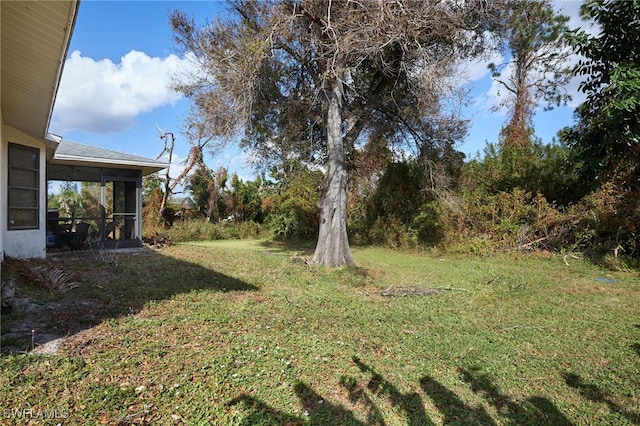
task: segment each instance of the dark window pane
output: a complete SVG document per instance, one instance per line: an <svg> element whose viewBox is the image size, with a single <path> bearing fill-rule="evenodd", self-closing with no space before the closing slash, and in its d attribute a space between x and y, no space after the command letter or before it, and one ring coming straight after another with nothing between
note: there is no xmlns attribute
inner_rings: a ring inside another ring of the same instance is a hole
<svg viewBox="0 0 640 426"><path fill-rule="evenodd" d="M9 186L17 186L31 188L38 188L38 172L36 171L20 169L12 169L9 178Z"/></svg>
<svg viewBox="0 0 640 426"><path fill-rule="evenodd" d="M38 159L39 155L39 151L35 149L18 145L10 144L9 149L10 162L12 167L17 167L29 169L38 169L39 163Z"/></svg>
<svg viewBox="0 0 640 426"><path fill-rule="evenodd" d="M23 207L38 208L38 192L37 190L9 188L9 204L10 208L25 208Z"/></svg>
<svg viewBox="0 0 640 426"><path fill-rule="evenodd" d="M28 210L26 209L9 209L9 229L24 228L34 228L34 222L37 226L38 220L38 209L32 209Z"/></svg>
<svg viewBox="0 0 640 426"><path fill-rule="evenodd" d="M40 153L39 149L33 148L12 143L8 144L8 163L9 167L8 174L8 229L37 229L39 226L39 193L40 189L39 158Z"/></svg>

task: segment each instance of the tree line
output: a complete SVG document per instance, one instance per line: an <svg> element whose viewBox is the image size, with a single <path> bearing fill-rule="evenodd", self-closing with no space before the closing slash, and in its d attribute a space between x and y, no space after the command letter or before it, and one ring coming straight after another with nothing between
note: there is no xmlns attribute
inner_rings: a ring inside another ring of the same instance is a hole
<svg viewBox="0 0 640 426"><path fill-rule="evenodd" d="M178 48L193 53L200 67L190 80L175 82L175 89L193 101L185 134L200 156L186 182L196 212L213 223L226 219L259 222L282 238L317 238L314 262L331 266L353 264L349 242L382 244L398 247L437 246L447 250L480 251L520 248L578 251L640 258L638 140L640 121L640 2L589 0L581 8L582 17L599 25L598 36L567 27L568 18L556 13L548 0L440 1L394 1L325 2L297 0L262 2L238 0L229 2L229 13L200 28L179 9L169 15ZM460 114L461 89L460 63L498 49L506 60L488 67L507 95L503 103L510 113L495 143L488 143L482 156L467 160L455 147L466 135L468 123ZM551 144L538 139L531 121L537 108L567 104L566 83L575 75L584 77L580 88L587 99L576 111L576 124L559 132ZM261 177L248 182L227 175L226 170L213 171L201 160L204 149L219 150L236 138L256 158ZM568 57L576 52L582 57L576 66L568 66Z"/></svg>

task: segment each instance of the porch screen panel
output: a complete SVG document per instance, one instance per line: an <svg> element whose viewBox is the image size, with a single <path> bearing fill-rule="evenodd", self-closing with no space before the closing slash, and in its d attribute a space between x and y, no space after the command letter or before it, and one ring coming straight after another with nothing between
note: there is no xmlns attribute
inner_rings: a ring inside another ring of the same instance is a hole
<svg viewBox="0 0 640 426"><path fill-rule="evenodd" d="M37 229L39 226L39 195L40 187L39 180L40 172L39 167L40 161L39 157L40 153L38 149L12 143L8 143L8 228L9 230L26 229Z"/></svg>

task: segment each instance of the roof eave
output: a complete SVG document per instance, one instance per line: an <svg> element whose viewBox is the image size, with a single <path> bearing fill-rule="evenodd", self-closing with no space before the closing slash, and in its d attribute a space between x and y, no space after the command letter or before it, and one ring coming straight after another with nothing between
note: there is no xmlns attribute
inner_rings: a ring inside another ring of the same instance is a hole
<svg viewBox="0 0 640 426"><path fill-rule="evenodd" d="M117 166L129 166L152 167L158 167L160 170L169 166L169 163L149 162L142 162L123 160L118 160L117 162L106 159L99 158L83 157L67 155L60 155L56 153L51 162L53 164L64 164L67 162L79 163L80 162L90 164L99 164Z"/></svg>
<svg viewBox="0 0 640 426"><path fill-rule="evenodd" d="M120 169L124 168L131 169L141 169L145 176L162 170L167 168L169 164L165 163L128 161L124 160L116 162L100 158L94 158L55 154L50 163L54 165L59 165L78 166L112 168Z"/></svg>
<svg viewBox="0 0 640 426"><path fill-rule="evenodd" d="M44 139L46 150L46 154L47 162L50 162L53 158L57 149L62 138L58 136L48 133Z"/></svg>
<svg viewBox="0 0 640 426"><path fill-rule="evenodd" d="M65 36L64 45L65 46L58 61L58 68L53 90L53 95L52 97L45 129L47 134L50 125L57 96L67 55L70 47L72 35L74 30L80 5L80 0L74 0L74 5L71 13L68 19L67 26L68 29Z"/></svg>

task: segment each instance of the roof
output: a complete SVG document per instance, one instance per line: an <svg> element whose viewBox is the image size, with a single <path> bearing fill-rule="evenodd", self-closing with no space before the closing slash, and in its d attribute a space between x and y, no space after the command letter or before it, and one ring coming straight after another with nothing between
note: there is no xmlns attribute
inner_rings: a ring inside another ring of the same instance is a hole
<svg viewBox="0 0 640 426"><path fill-rule="evenodd" d="M168 163L139 156L87 145L62 139L60 139L57 147L49 164L59 165L94 167L137 169L142 170L144 176L159 171L168 167Z"/></svg>
<svg viewBox="0 0 640 426"><path fill-rule="evenodd" d="M27 134L37 138L44 138L47 132L53 107L79 6L79 1L0 1L1 29L1 80L2 94L1 98L3 119L5 123Z"/></svg>

